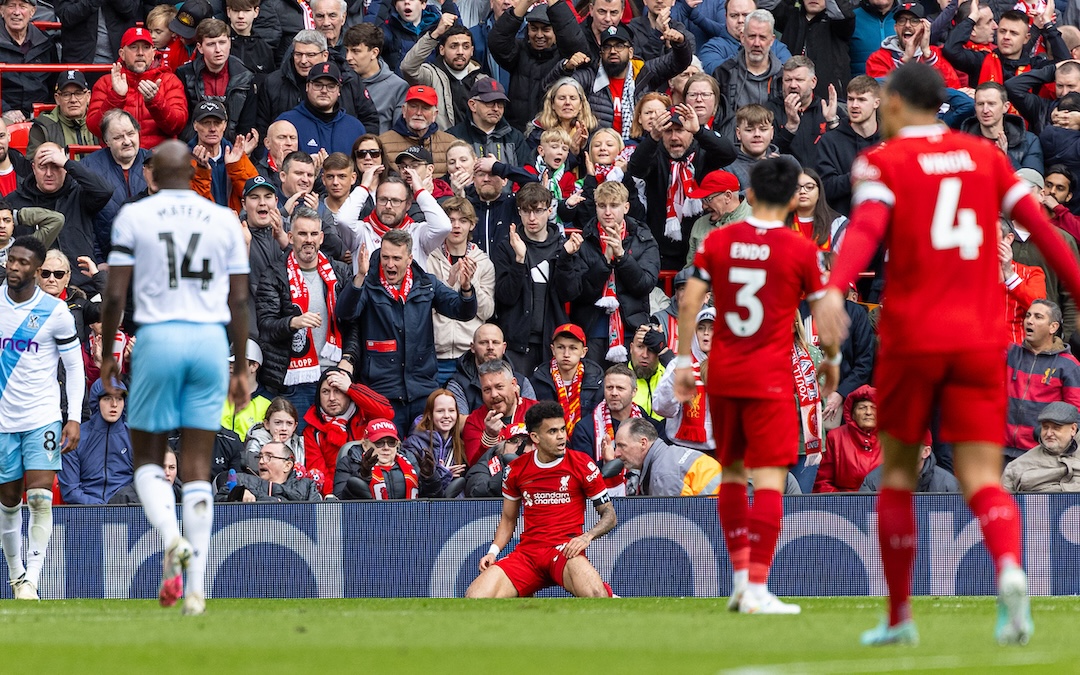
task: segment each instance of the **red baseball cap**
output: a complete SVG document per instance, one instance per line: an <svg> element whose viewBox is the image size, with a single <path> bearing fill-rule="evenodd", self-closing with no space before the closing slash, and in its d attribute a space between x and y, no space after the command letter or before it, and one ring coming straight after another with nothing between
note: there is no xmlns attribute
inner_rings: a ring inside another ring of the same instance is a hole
<svg viewBox="0 0 1080 675"><path fill-rule="evenodd" d="M122 37L121 48L126 47L136 42L143 41L153 45L153 41L150 31L144 27L133 27L126 30Z"/></svg>
<svg viewBox="0 0 1080 675"><path fill-rule="evenodd" d="M566 323L556 328L553 333L552 340L553 341L561 335L568 335L578 340L583 344L587 343L586 337L581 327L571 323Z"/></svg>
<svg viewBox="0 0 1080 675"><path fill-rule="evenodd" d="M739 180L735 175L723 170L716 170L707 174L702 180L699 185L688 192L688 196L693 199L702 199L713 194L730 191L734 192L738 192L740 188Z"/></svg>
<svg viewBox="0 0 1080 675"><path fill-rule="evenodd" d="M404 100L407 102L413 100L417 100L429 105L434 106L438 106L438 94L432 87L420 85L414 85L408 89L407 93Z"/></svg>
<svg viewBox="0 0 1080 675"><path fill-rule="evenodd" d="M384 418L378 418L372 420L367 424L365 434L365 439L373 443L384 438L390 437L400 441L397 429L393 422Z"/></svg>

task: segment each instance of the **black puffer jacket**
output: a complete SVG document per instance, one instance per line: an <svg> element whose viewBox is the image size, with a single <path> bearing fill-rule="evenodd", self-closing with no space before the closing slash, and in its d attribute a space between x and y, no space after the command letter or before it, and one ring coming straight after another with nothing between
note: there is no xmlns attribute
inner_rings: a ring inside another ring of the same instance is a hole
<svg viewBox="0 0 1080 675"><path fill-rule="evenodd" d="M780 39L788 48L792 54L803 54L814 62L817 82L814 92L816 98L826 99L828 95L828 85L834 85L838 100L842 102L846 100L846 86L851 77L850 41L855 29L855 19L854 10L858 3L853 0L838 0L834 3L826 3L826 8L814 17L808 19L805 10L796 6L793 0L782 0L772 11L776 21L776 30L781 33Z"/></svg>
<svg viewBox="0 0 1080 675"><path fill-rule="evenodd" d="M289 365L292 340L297 331L290 328L289 323L294 316L299 316L302 312L291 300L286 264L284 258L279 262L269 266L265 269L258 283L256 301L256 315L258 320L260 344L263 352L264 360L258 375L260 383L275 393L281 393L284 389L283 382ZM351 284L352 276L349 266L337 261L331 261L337 280L334 292L339 294L346 284ZM351 331L349 322L344 322L339 319L339 327L342 332L343 351L355 352L355 345L350 346Z"/></svg>
<svg viewBox="0 0 1080 675"><path fill-rule="evenodd" d="M224 102L228 115L225 137L232 143L238 134L246 134L256 125L257 93L255 85L255 75L237 57L231 56L226 65L229 77ZM200 55L192 61L178 68L176 74L183 85L190 110L194 110L200 103L209 99L205 91L205 85L203 77L206 67L204 58ZM189 120L180 136L182 140L189 141L196 136L189 115Z"/></svg>
<svg viewBox="0 0 1080 675"><path fill-rule="evenodd" d="M284 483L272 483L258 476L245 473L236 473L237 485L233 488L229 488L227 484L223 482L218 489L214 501L239 501L240 493L239 487L245 489L253 495L257 502L319 502L323 499L317 485L311 478L298 478L294 473L290 473Z"/></svg>
<svg viewBox="0 0 1080 675"><path fill-rule="evenodd" d="M372 499L370 484L365 482L365 489L358 491L354 490L355 481L350 485L350 478L364 479L360 477L364 450L363 443L356 441L344 445L338 457L334 475L333 494L342 500ZM419 459L404 451L399 452L414 469L419 483L419 498L442 497L442 488L437 471L426 477L421 472ZM406 485L401 469L396 466L384 470L384 482L388 499L407 499L411 497L406 493Z"/></svg>
<svg viewBox="0 0 1080 675"><path fill-rule="evenodd" d="M626 217L626 234L623 240L624 254L618 262L609 265L602 252L597 223L594 219L583 231L584 240L578 253L583 270L580 294L571 304L571 321L582 327L587 335L592 334L591 328L599 321L607 322L607 310L596 307L595 302L601 298L610 274L614 269L617 297L626 335L631 337L640 325L648 323L650 315L649 294L656 285L660 269L660 254L656 240L644 223Z"/></svg>
<svg viewBox="0 0 1080 675"><path fill-rule="evenodd" d="M137 21L142 19L139 0L65 0L61 2L54 2L56 17L61 24L60 43L65 63L91 63L95 61L100 18L104 20L108 39L109 54L114 55L118 52L123 33Z"/></svg>
<svg viewBox="0 0 1080 675"><path fill-rule="evenodd" d="M539 52L530 47L527 39L516 37L524 20L512 11L504 11L488 35L488 49L498 64L511 73L505 118L514 129L523 131L541 108L545 91L542 85L552 70L561 64L560 59L570 58L575 52L587 53L588 47L575 17L567 2L548 6L548 16L556 35L560 37L554 47Z"/></svg>

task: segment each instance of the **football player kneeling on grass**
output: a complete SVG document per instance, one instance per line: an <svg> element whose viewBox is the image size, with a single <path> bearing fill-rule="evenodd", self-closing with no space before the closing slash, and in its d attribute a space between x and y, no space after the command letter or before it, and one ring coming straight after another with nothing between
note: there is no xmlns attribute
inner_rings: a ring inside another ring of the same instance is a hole
<svg viewBox="0 0 1080 675"><path fill-rule="evenodd" d="M530 408L525 414L525 424L535 448L511 462L503 480L503 511L492 545L480 561L480 574L467 590L466 596L473 598L525 597L551 585L558 585L577 597L611 597L612 591L583 553L591 542L614 528L617 518L599 469L585 453L566 452L567 436L564 410L554 401L542 401ZM525 528L514 551L500 561L495 559L512 537L523 504L525 513ZM591 500L600 517L597 525L583 533L585 500Z"/></svg>

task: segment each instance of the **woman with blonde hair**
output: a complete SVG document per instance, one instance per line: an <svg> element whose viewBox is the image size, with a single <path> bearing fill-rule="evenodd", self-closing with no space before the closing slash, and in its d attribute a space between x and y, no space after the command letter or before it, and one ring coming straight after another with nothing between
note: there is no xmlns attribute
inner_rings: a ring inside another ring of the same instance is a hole
<svg viewBox="0 0 1080 675"><path fill-rule="evenodd" d="M526 140L534 150L540 144L540 136L545 130L561 126L571 137L570 153L573 158L580 154L591 134L599 125L588 101L586 93L579 82L568 76L556 81L548 90L544 98L542 109L537 117L530 125Z"/></svg>

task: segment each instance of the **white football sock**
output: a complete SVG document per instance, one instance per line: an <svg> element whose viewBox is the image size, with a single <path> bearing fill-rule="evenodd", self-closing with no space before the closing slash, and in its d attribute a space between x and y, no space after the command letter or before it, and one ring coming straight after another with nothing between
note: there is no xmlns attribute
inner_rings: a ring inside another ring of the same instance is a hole
<svg viewBox="0 0 1080 675"><path fill-rule="evenodd" d="M733 572L733 586L736 587L741 584L745 586L748 582L748 570L741 570Z"/></svg>
<svg viewBox="0 0 1080 675"><path fill-rule="evenodd" d="M205 596L205 572L213 522L213 493L210 483L206 481L190 481L183 486L183 522L184 534L194 550L187 569L185 595L190 595L193 591Z"/></svg>
<svg viewBox="0 0 1080 675"><path fill-rule="evenodd" d="M27 490L27 502L30 513L29 519L28 538L29 547L27 552L26 577L36 588L38 587L46 553L53 529L52 508L53 493L51 489L35 488Z"/></svg>
<svg viewBox="0 0 1080 675"><path fill-rule="evenodd" d="M168 546L179 537L179 527L176 517L176 505L173 487L165 478L161 465L145 464L135 469L133 481L145 514L148 520L161 537L164 546Z"/></svg>
<svg viewBox="0 0 1080 675"><path fill-rule="evenodd" d="M15 581L25 573L21 550L22 544L22 506L21 501L18 505L10 507L0 504L0 543L3 549L3 553L8 565L10 580Z"/></svg>

